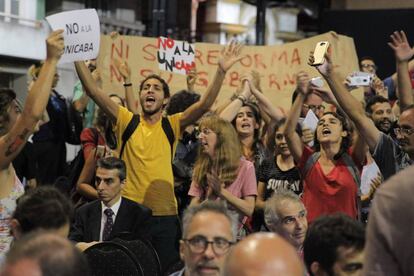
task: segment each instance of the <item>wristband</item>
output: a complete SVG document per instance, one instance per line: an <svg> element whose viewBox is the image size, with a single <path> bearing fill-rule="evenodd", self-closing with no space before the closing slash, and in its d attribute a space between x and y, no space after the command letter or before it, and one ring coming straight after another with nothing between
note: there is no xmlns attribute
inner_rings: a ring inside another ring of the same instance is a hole
<svg viewBox="0 0 414 276"><path fill-rule="evenodd" d="M132 83L124 83L123 85L124 87L128 87L132 86Z"/></svg>
<svg viewBox="0 0 414 276"><path fill-rule="evenodd" d="M236 99L239 99L242 103L242 105L245 105L246 101L246 98L244 96L240 95L236 97L238 98Z"/></svg>

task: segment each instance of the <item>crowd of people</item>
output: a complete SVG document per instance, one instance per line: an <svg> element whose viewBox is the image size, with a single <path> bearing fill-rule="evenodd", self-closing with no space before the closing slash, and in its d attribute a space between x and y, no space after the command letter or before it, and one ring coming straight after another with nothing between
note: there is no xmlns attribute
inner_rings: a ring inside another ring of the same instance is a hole
<svg viewBox="0 0 414 276"><path fill-rule="evenodd" d="M410 181L414 156L414 98L410 74L413 51L403 30L391 34L389 45L395 53L396 73L382 81L377 75L375 61L369 57L361 58L359 71L370 74L372 81L364 90L363 103L353 96L352 72L345 78L338 72L328 50L322 64L315 65L312 52L307 66L314 66L328 85L329 90L315 85L304 70L297 71L291 109L287 114L261 93L260 76L257 72L243 72L239 86L230 99L216 103L226 72L243 57L242 45L233 40L223 49L213 79L205 93L201 95L193 90L198 73L194 69L188 72L187 89L173 93L164 79L157 75L149 75L139 85L137 93L131 80L131 69L125 61L113 61L124 81L125 99L102 89L99 68L94 60L74 62L80 81L74 86L74 98L69 102L55 90L58 78L56 67L64 48L62 31L54 31L47 37L47 60L30 68L31 83L23 106L19 103L13 90L6 88L0 90L0 179L0 261L3 267L2 275L17 275L26 269L46 275L94 275L97 249L116 244L122 248L139 244L155 253L158 275L411 275L414 271L410 234L412 222L409 196L414 184ZM67 115L69 111L81 118L83 128L76 139L81 145L76 176L62 181L62 177L75 172L75 166L67 167L65 143L71 130ZM109 269L127 269L108 258L100 260L99 266L107 265ZM303 121L312 113L318 120L314 132Z"/></svg>

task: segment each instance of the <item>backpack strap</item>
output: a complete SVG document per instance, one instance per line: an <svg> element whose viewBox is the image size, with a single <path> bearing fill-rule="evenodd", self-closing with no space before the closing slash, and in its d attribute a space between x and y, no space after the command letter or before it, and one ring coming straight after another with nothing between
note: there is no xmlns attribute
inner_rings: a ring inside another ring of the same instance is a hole
<svg viewBox="0 0 414 276"><path fill-rule="evenodd" d="M356 200L357 204L357 212L358 218L356 218L360 221L362 221L361 208L362 208L361 203L361 188L360 190L361 181L360 177L359 172L355 163L351 157L346 153L345 152L342 156L343 161L345 164L348 170L352 176L357 186L357 196Z"/></svg>
<svg viewBox="0 0 414 276"><path fill-rule="evenodd" d="M353 178L355 183L356 183L358 190L358 195L360 195L361 194L360 189L361 180L360 177L359 172L357 168L355 163L349 155L350 154L344 153L342 156L342 158L349 171Z"/></svg>
<svg viewBox="0 0 414 276"><path fill-rule="evenodd" d="M171 162L173 159L173 147L175 139L174 133L170 123L167 117L162 117L162 126L163 130L167 137L170 145L171 153Z"/></svg>
<svg viewBox="0 0 414 276"><path fill-rule="evenodd" d="M134 114L127 126L122 135L122 143L119 157L122 159L122 155L127 141L128 141L132 134L138 126L140 122L140 117L138 114Z"/></svg>
<svg viewBox="0 0 414 276"><path fill-rule="evenodd" d="M120 158L122 158L122 154L123 154L126 143L140 123L140 117L138 114L134 114L127 126L122 135L122 143L120 153ZM162 127L164 132L168 139L170 145L171 151L171 161L173 158L173 147L175 139L174 133L170 123L167 117L162 117Z"/></svg>
<svg viewBox="0 0 414 276"><path fill-rule="evenodd" d="M361 214L360 185L361 181L358 169L357 168L355 163L351 157L345 152L341 157L349 172L353 178L355 185L357 185L357 206L358 220L361 221ZM303 178L305 178L307 174L310 170L315 164L319 158L320 156L320 152L314 152L306 162L303 171Z"/></svg>
<svg viewBox="0 0 414 276"><path fill-rule="evenodd" d="M320 152L318 151L316 151L309 157L305 164L302 174L303 180L306 177L310 170L315 164L320 157Z"/></svg>

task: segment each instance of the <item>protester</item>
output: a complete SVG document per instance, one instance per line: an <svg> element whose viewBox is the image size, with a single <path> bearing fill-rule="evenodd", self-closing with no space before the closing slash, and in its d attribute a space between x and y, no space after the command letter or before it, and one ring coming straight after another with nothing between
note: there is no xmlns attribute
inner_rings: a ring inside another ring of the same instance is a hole
<svg viewBox="0 0 414 276"><path fill-rule="evenodd" d="M56 71L56 65L60 58L63 52L63 39L62 30L52 32L49 36L46 42L47 48L47 56L38 78L34 83L27 96L23 110L16 100L16 94L11 89L4 89L0 90L0 149L1 153L0 164L0 177L2 181L0 188L0 193L2 196L0 200L0 258L2 261L4 253L8 251L12 237L10 234L10 219L16 207L16 200L24 191L22 184L18 179L11 163L22 149L29 136L31 135L44 112L51 92L52 84Z"/></svg>
<svg viewBox="0 0 414 276"><path fill-rule="evenodd" d="M402 112L398 122L399 127L395 129L398 144L390 137L379 130L371 119L367 117L363 109L359 103L347 90L341 80L342 78L333 65L331 60L330 53L326 55L324 64L315 67L327 81L339 104L349 117L354 123L360 135L366 142L385 180L397 172L412 164L412 158L414 158L414 136L411 135L414 128L414 110L413 106L414 101L411 89L411 84L408 73L408 61L414 56L414 51L410 46L404 32L396 32L391 36L392 42L388 44L394 51L397 63L397 71L399 86L399 103L402 109ZM310 61L312 64L312 56Z"/></svg>
<svg viewBox="0 0 414 276"><path fill-rule="evenodd" d="M46 108L49 119L46 123L40 125L39 130L34 133L32 138L34 153L34 157L36 164L36 179L38 185L52 185L58 177L62 175L66 168L66 140L68 133L68 112L65 97L55 90L59 80L59 74L55 72L51 88L50 96ZM44 64L40 63L32 66L29 70L34 80L39 79L39 74Z"/></svg>
<svg viewBox="0 0 414 276"><path fill-rule="evenodd" d="M284 132L287 141L291 152L301 171L303 179L303 201L308 212L308 221L311 222L321 215L331 214L337 212L342 212L355 219L358 217L358 199L360 180L360 169L365 158L364 144L361 138L354 142L354 148L350 151L351 141L351 131L347 121L344 117L337 113L331 112L326 112L318 121L315 138L315 149L303 145L302 141L295 130L300 113L300 109L306 96L310 92L309 83L309 78L306 72L299 72L297 78L299 94L291 110L287 120Z"/></svg>
<svg viewBox="0 0 414 276"><path fill-rule="evenodd" d="M222 200L229 203L229 207L237 211L240 215L240 235L245 235L242 230L244 229L247 218L253 214L255 199L257 192L257 187L255 174L253 164L242 156L240 147L237 135L232 125L228 122L214 115L203 117L199 125L200 133L199 137L200 141L200 153L195 165L193 175L193 180L188 194L193 197L191 201L191 205L198 204L206 200Z"/></svg>
<svg viewBox="0 0 414 276"><path fill-rule="evenodd" d="M175 142L179 139L182 130L199 119L213 104L218 94L227 71L240 59L241 46L232 41L225 49L219 59L217 70L209 87L200 100L181 113L166 117L167 119L162 119L163 110L170 96L169 88L165 80L156 75L150 75L140 84L139 97L142 110L139 125L132 134L131 138L127 141L124 154L121 158L126 161L127 169L127 182L122 192L125 197L149 207L153 213L152 226L150 230L154 246L158 253L164 270L178 259L178 251L176 245L176 239L178 232L177 204L174 195L174 184L171 161L174 155ZM134 113L113 103L105 93L97 86L85 64L81 62L75 62L76 69L88 95L104 110L112 121L116 123L115 131L118 141L118 147L122 142L121 138ZM165 121L164 126L168 125L174 137L170 142L163 129L161 121ZM132 83L123 83L127 87L132 86Z"/></svg>

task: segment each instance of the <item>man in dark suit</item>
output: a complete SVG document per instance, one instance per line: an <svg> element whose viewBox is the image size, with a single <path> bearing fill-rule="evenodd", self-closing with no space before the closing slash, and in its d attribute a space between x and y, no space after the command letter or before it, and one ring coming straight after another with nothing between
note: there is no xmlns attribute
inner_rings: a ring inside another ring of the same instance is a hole
<svg viewBox="0 0 414 276"><path fill-rule="evenodd" d="M75 220L71 227L69 239L76 242L78 247L83 250L98 242L111 240L117 237L127 240L133 240L139 238L144 238L148 239L148 224L153 212L148 208L135 202L121 196L121 191L126 181L126 167L123 160L113 157L108 157L98 160L97 165L95 183L99 199L89 203L81 207L76 211Z"/></svg>

